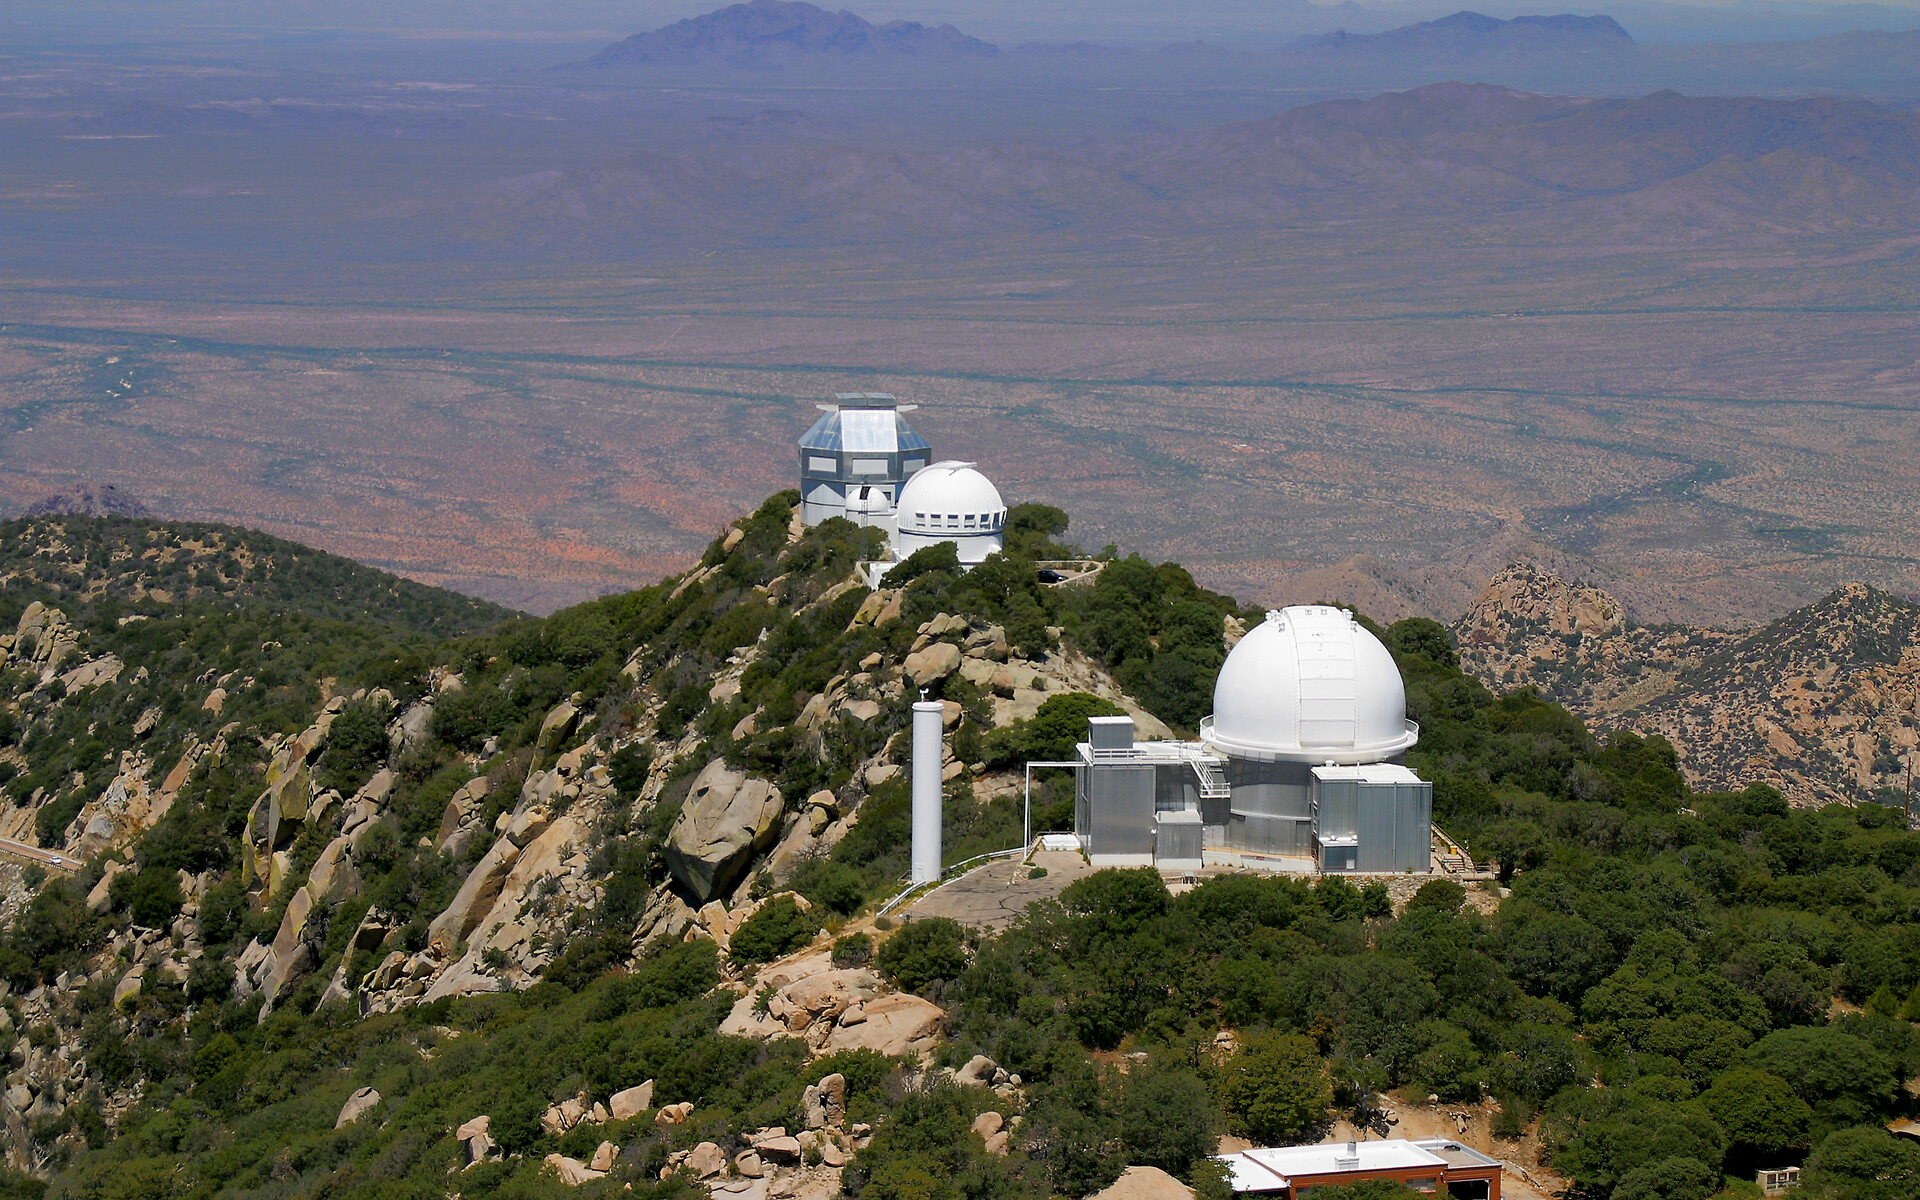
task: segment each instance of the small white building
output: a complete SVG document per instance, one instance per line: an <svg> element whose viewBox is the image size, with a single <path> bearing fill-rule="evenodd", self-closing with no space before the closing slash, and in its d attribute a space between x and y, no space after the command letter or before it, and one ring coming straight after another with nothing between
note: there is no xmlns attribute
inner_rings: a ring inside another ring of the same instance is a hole
<svg viewBox="0 0 1920 1200"><path fill-rule="evenodd" d="M1415 1140L1393 1139L1249 1149L1219 1156L1229 1173L1229 1185L1235 1195L1263 1200L1306 1200L1318 1187L1350 1187L1367 1180L1395 1182L1418 1192L1470 1200L1500 1200L1502 1177L1501 1161L1451 1139L1436 1138Z"/></svg>
<svg viewBox="0 0 1920 1200"><path fill-rule="evenodd" d="M975 565L1003 549L1007 509L995 485L970 462L942 461L925 467L909 478L899 495L894 516L896 528L895 557L902 560L918 550L944 541L955 543L961 564Z"/></svg>

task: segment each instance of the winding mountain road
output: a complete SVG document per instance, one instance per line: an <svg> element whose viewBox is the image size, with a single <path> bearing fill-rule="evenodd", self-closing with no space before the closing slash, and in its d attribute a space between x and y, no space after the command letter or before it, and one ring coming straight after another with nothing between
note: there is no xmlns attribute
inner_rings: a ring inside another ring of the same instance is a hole
<svg viewBox="0 0 1920 1200"><path fill-rule="evenodd" d="M71 874L78 871L80 864L72 858L38 847L10 839L0 838L0 852L43 866L66 871Z"/></svg>

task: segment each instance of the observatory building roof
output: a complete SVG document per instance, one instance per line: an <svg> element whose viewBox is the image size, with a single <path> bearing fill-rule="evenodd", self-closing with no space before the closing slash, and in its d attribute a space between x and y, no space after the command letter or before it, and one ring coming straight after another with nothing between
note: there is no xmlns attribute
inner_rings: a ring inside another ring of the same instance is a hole
<svg viewBox="0 0 1920 1200"><path fill-rule="evenodd" d="M997 489L971 462L941 461L930 465L915 473L903 487L896 505L900 529L904 531L924 531L950 536L957 529L983 533L998 529L1006 507Z"/></svg>
<svg viewBox="0 0 1920 1200"><path fill-rule="evenodd" d="M1417 742L1418 728L1405 717L1405 690L1397 667L1384 645L1343 610L1324 606L1295 606L1271 612L1234 647L1216 679L1213 715L1202 723L1201 738L1229 757L1265 761L1356 764L1381 762L1402 752Z"/></svg>
<svg viewBox="0 0 1920 1200"><path fill-rule="evenodd" d="M913 406L900 406L892 395L877 393L844 393L835 395L836 404L819 406L826 410L800 439L799 446L806 450L861 453L891 453L930 450L930 443L903 420L900 413L912 410Z"/></svg>

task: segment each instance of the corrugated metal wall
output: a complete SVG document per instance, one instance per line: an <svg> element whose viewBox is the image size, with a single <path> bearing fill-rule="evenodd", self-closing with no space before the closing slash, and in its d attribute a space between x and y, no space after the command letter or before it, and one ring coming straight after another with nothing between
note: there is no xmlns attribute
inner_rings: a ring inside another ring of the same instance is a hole
<svg viewBox="0 0 1920 1200"><path fill-rule="evenodd" d="M1175 863L1183 865L1200 862L1203 856L1203 827L1198 818L1198 814L1190 810L1158 814L1155 856L1157 863Z"/></svg>
<svg viewBox="0 0 1920 1200"><path fill-rule="evenodd" d="M1152 854L1155 840L1155 811L1156 772L1154 767L1101 763L1090 771L1091 838L1087 846L1088 854Z"/></svg>
<svg viewBox="0 0 1920 1200"><path fill-rule="evenodd" d="M1318 808L1318 836L1323 840L1357 837L1358 846L1353 869L1361 872L1390 873L1431 869L1431 784L1427 782L1380 782L1346 779L1315 779Z"/></svg>

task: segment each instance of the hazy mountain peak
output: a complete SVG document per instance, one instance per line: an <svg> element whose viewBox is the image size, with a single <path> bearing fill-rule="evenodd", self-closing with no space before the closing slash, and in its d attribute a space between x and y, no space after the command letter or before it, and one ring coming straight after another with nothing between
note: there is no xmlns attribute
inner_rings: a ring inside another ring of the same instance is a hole
<svg viewBox="0 0 1920 1200"><path fill-rule="evenodd" d="M1442 51L1455 54L1507 50L1522 45L1568 49L1583 47L1621 47L1633 45L1633 39L1615 19L1607 15L1581 16L1572 14L1526 15L1504 19L1464 10L1445 17L1404 26L1377 34L1350 34L1342 30L1316 38L1303 38L1294 45L1301 49L1324 48L1345 51Z"/></svg>
<svg viewBox="0 0 1920 1200"><path fill-rule="evenodd" d="M827 59L990 56L999 53L996 46L964 34L950 25L930 27L918 22L892 21L877 25L849 11L831 12L803 0L750 0L625 39L588 60L587 65L603 67L646 64L778 67L789 63Z"/></svg>
<svg viewBox="0 0 1920 1200"><path fill-rule="evenodd" d="M153 514L138 498L112 484L79 483L49 495L26 508L27 516L60 515L148 517Z"/></svg>

